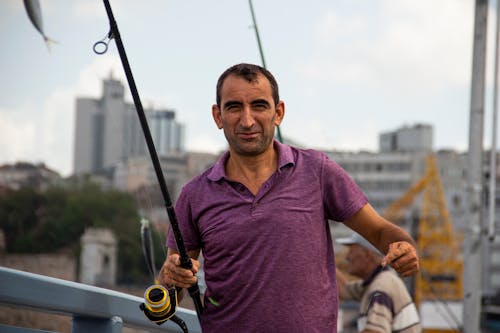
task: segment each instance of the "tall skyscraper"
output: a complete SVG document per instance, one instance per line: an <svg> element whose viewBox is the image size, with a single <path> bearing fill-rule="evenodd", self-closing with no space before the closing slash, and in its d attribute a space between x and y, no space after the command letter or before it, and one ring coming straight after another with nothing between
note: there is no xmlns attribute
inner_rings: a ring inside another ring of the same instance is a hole
<svg viewBox="0 0 500 333"><path fill-rule="evenodd" d="M149 154L135 108L133 104L125 102L123 84L111 76L103 81L103 90L102 97L98 99L81 97L76 99L76 115L74 153L74 174L97 173L106 173L113 169L117 163L127 160L128 158L145 156ZM175 112L171 110L160 110L144 109L157 152L160 156L175 152L184 152L184 126L175 120Z"/></svg>

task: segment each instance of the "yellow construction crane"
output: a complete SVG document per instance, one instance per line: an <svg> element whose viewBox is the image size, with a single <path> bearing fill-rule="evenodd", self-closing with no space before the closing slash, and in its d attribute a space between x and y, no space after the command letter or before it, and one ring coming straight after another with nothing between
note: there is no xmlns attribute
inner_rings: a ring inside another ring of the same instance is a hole
<svg viewBox="0 0 500 333"><path fill-rule="evenodd" d="M462 280L463 260L448 212L439 172L436 163L435 157L432 153L427 158L426 174L401 197L390 205L382 215L394 223L400 223L406 209L414 200L416 196L423 192L421 206L418 221L417 231L415 236L420 257L421 270L415 279L414 299L418 308L425 302L437 302L462 301ZM450 332L455 330L424 329L424 332Z"/></svg>

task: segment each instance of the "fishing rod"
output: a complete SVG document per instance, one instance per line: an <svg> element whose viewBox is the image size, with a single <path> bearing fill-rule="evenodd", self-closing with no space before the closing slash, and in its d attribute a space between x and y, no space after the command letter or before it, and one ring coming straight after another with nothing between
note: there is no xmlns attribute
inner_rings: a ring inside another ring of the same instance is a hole
<svg viewBox="0 0 500 333"><path fill-rule="evenodd" d="M134 102L152 162L161 191L166 209L170 222L172 230L180 257L181 268L192 269L192 263L186 249L178 223L177 218L161 167L148 124L131 70L128 60L110 4L108 0L103 0L109 21L110 27L110 31L104 39L94 44L94 52L101 55L107 51L109 41L114 38L120 57ZM199 319L203 310L198 283L196 283L187 289L193 301L198 318Z"/></svg>
<svg viewBox="0 0 500 333"><path fill-rule="evenodd" d="M254 10L252 2L252 0L249 0L250 11L251 13L253 23L253 27L255 32L259 50L260 55L263 68L267 69L263 51L262 44L257 24ZM283 143L280 127L276 125L278 142Z"/></svg>

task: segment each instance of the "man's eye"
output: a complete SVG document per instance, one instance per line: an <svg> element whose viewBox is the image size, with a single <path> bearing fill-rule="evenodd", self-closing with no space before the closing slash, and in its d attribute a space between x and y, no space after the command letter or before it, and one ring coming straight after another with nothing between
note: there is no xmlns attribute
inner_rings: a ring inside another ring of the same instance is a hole
<svg viewBox="0 0 500 333"><path fill-rule="evenodd" d="M230 112L236 112L240 110L240 106L236 105L230 105L226 107L226 110Z"/></svg>
<svg viewBox="0 0 500 333"><path fill-rule="evenodd" d="M257 103L259 104L254 104L253 107L255 110L262 111L267 109L267 104L261 103Z"/></svg>

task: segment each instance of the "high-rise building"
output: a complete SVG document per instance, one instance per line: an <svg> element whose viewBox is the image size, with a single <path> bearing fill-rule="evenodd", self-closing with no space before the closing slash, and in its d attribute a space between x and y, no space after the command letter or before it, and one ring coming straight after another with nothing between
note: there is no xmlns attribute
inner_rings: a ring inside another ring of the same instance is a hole
<svg viewBox="0 0 500 333"><path fill-rule="evenodd" d="M99 173L106 173L113 169L117 163L125 161L132 157L143 157L149 154L137 114L134 105L125 101L124 87L122 83L111 76L103 81L103 93L100 99L80 97L76 101L76 113L74 159L74 174ZM159 110L145 109L145 114L158 155L162 156L172 153L184 152L184 126L176 121L174 110Z"/></svg>
<svg viewBox="0 0 500 333"><path fill-rule="evenodd" d="M417 124L413 126L405 126L393 131L382 133L379 137L379 144L380 152L384 153L387 152L415 152L417 151L432 152L433 148L433 130L431 125L423 124Z"/></svg>

